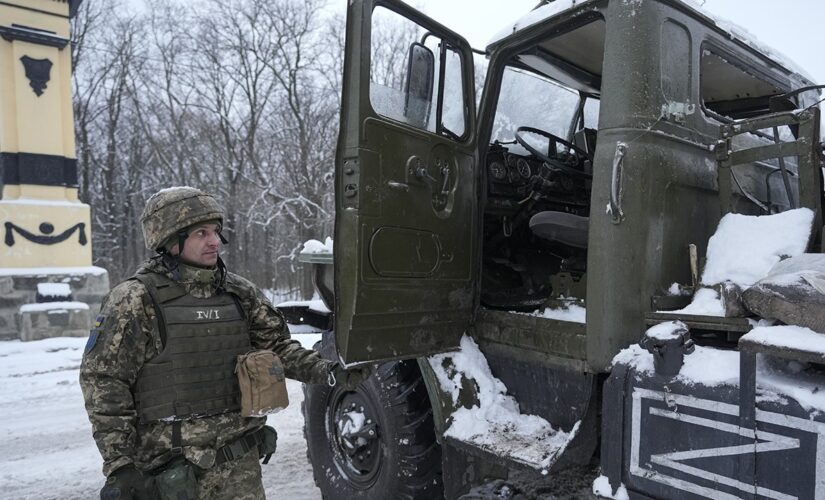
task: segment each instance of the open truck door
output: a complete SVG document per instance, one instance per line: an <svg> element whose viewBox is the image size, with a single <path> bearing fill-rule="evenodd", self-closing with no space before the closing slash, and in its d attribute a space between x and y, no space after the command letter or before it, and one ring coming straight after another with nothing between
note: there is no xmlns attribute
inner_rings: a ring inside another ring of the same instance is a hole
<svg viewBox="0 0 825 500"><path fill-rule="evenodd" d="M347 363L408 358L444 351L457 346L472 317L475 300L478 253L477 230L480 192L475 143L475 107L472 52L465 39L397 0L351 0L348 9L340 133L336 153L335 288L335 337L339 355Z"/></svg>

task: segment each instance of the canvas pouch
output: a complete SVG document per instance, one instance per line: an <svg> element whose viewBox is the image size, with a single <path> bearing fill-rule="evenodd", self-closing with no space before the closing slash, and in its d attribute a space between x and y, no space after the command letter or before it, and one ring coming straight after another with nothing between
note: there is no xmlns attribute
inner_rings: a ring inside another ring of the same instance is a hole
<svg viewBox="0 0 825 500"><path fill-rule="evenodd" d="M257 350L238 356L236 368L241 394L241 415L247 417L258 417L278 412L288 406L288 395L285 380L285 373L283 365L279 357L273 352L269 350Z"/></svg>
<svg viewBox="0 0 825 500"><path fill-rule="evenodd" d="M172 462L154 475L155 492L157 500L196 500L198 493L198 485L193 466L183 458Z"/></svg>

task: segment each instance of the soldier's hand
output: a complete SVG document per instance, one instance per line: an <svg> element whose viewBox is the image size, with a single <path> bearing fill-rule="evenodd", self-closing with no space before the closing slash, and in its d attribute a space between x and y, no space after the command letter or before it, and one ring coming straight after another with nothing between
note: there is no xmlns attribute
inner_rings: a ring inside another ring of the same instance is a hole
<svg viewBox="0 0 825 500"><path fill-rule="evenodd" d="M330 370L331 380L335 380L332 385L339 385L348 390L354 390L360 384L371 376L374 370L372 365L364 365L348 368L343 367L337 362L332 365Z"/></svg>
<svg viewBox="0 0 825 500"><path fill-rule="evenodd" d="M134 465L130 464L113 471L107 478L106 483L100 492L100 496L101 500L149 500L153 497L148 490L144 476L136 469Z"/></svg>

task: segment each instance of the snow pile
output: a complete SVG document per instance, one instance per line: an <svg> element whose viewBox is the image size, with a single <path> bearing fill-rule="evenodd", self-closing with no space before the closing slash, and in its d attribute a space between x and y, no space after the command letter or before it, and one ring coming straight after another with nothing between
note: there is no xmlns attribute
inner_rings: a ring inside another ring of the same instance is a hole
<svg viewBox="0 0 825 500"><path fill-rule="evenodd" d="M574 303L570 303L558 308L546 308L543 310L537 310L531 313L523 313L515 311L510 311L517 314L526 314L533 316L562 321L581 323L586 323L586 308Z"/></svg>
<svg viewBox="0 0 825 500"><path fill-rule="evenodd" d="M489 40L488 45L493 44L510 35L518 31L542 21L574 7L589 2L593 0L556 0L531 11L519 19L513 24L507 26L496 34Z"/></svg>
<svg viewBox="0 0 825 500"><path fill-rule="evenodd" d="M725 317L725 309L718 292L710 288L701 288L696 293L692 301L689 305L682 309L667 312L671 313L695 315L714 316Z"/></svg>
<svg viewBox="0 0 825 500"><path fill-rule="evenodd" d="M79 201L59 200L49 200L37 198L21 197L20 198L0 200L0 204L30 205L45 206L75 208L86 206L85 204Z"/></svg>
<svg viewBox="0 0 825 500"><path fill-rule="evenodd" d="M701 280L702 284L709 285L730 281L745 289L768 274L773 266L784 258L804 254L809 239L814 213L805 207L772 215L762 216L749 216L731 213L723 217L715 233L708 242L706 265Z"/></svg>
<svg viewBox="0 0 825 500"><path fill-rule="evenodd" d="M50 302L26 304L20 306L19 313L47 311L53 312L73 310L88 310L89 308L88 304L82 302L70 301L66 302L60 301L62 302Z"/></svg>
<svg viewBox="0 0 825 500"><path fill-rule="evenodd" d="M306 307L311 310L323 313L327 313L331 312L326 306L322 300L318 299L303 301L289 301L279 302L276 306L277 308L286 307Z"/></svg>
<svg viewBox="0 0 825 500"><path fill-rule="evenodd" d="M686 325L680 321L667 321L669 322L664 322L651 327L645 333L646 336L657 340L664 341L680 338L688 329Z"/></svg>
<svg viewBox="0 0 825 500"><path fill-rule="evenodd" d="M761 402L780 402L793 399L809 412L825 413L825 391L821 391L822 377L817 373L807 373L804 369L806 365L795 361L759 356L757 366L757 400ZM714 387L722 385L739 386L740 355L738 351L696 346L693 354L685 356L683 366L675 380L689 385L698 384L708 387ZM825 360L825 336L802 327L784 326L756 327L744 337L751 341L773 346L780 346L820 353ZM632 345L613 357L612 365L626 365L641 373L654 374L653 355L637 345Z"/></svg>
<svg viewBox="0 0 825 500"><path fill-rule="evenodd" d="M329 253L333 253L333 241L331 237L327 237L323 243L317 240L313 239L304 242L303 247L300 253L308 254Z"/></svg>
<svg viewBox="0 0 825 500"><path fill-rule="evenodd" d="M356 435L363 429L366 422L366 417L364 413L360 411L349 411L344 414L342 419L337 424L340 435L347 437L351 437ZM358 437L361 445L364 445L368 442L362 437Z"/></svg>
<svg viewBox="0 0 825 500"><path fill-rule="evenodd" d="M771 269L769 274L761 281L769 280L770 284L791 286L798 285L803 282L808 284L820 293L825 294L825 259L822 254L802 254L779 262Z"/></svg>
<svg viewBox="0 0 825 500"><path fill-rule="evenodd" d="M700 282L707 286L728 282L746 289L770 273L772 268L783 259L803 254L808 244L814 213L806 207L766 216L749 216L731 213L724 216L708 243L705 268ZM695 294L691 304L682 309L668 312L673 313L725 317L725 307L717 291L711 288L700 288ZM676 291L672 284L670 292Z"/></svg>
<svg viewBox="0 0 825 500"><path fill-rule="evenodd" d="M739 352L696 346L694 353L684 356L684 364L676 377L677 381L687 384L699 384L710 387L715 387L721 385L728 385L739 386ZM634 344L621 351L613 358L612 365L622 364L630 366L638 372L654 374L654 364L653 355L638 345Z"/></svg>
<svg viewBox="0 0 825 500"><path fill-rule="evenodd" d="M106 269L96 266L83 266L79 267L46 267L24 268L4 268L0 267L0 276L21 276L19 275L34 276L67 275L101 275L107 273Z"/></svg>
<svg viewBox="0 0 825 500"><path fill-rule="evenodd" d="M756 327L743 336L741 340L768 346L798 350L810 353L819 354L825 362L825 336L807 328L789 325L781 326L766 326Z"/></svg>
<svg viewBox="0 0 825 500"><path fill-rule="evenodd" d="M56 297L67 298L71 296L71 289L68 283L37 283L37 293L44 297Z"/></svg>
<svg viewBox="0 0 825 500"><path fill-rule="evenodd" d="M546 470L564 450L570 441L577 433L579 426L578 421L569 432L554 429L546 420L538 416L522 414L515 399L506 394L507 390L503 383L493 376L485 358L474 341L466 335L461 339L460 351L430 357L429 361L439 381L442 390L451 395L454 405L458 405L462 382L472 381L478 394L477 404L470 408L459 407L452 415L452 423L445 432L445 436L472 443L501 456L507 456L512 459L540 470Z"/></svg>
<svg viewBox="0 0 825 500"><path fill-rule="evenodd" d="M630 500L625 486L622 482L614 494L607 477L602 475L595 479L592 486L592 491L594 495L615 500Z"/></svg>

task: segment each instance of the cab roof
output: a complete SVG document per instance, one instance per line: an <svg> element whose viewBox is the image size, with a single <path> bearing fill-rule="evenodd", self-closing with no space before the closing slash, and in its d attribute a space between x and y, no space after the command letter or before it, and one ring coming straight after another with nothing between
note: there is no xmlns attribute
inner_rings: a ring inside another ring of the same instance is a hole
<svg viewBox="0 0 825 500"><path fill-rule="evenodd" d="M815 81L807 72L785 55L774 49L766 46L758 42L755 36L737 24L713 15L692 0L607 0L613 3L620 2L633 9L640 6L645 2L654 1L688 12L707 25L713 27L730 39L745 45L752 50L784 67L788 72L797 74L811 84ZM507 25L490 39L486 51L489 55L498 46L502 44L509 39L516 36L527 28L570 11L583 11L595 8L596 4L602 3L606 0L550 0L549 2L541 4L512 24Z"/></svg>

